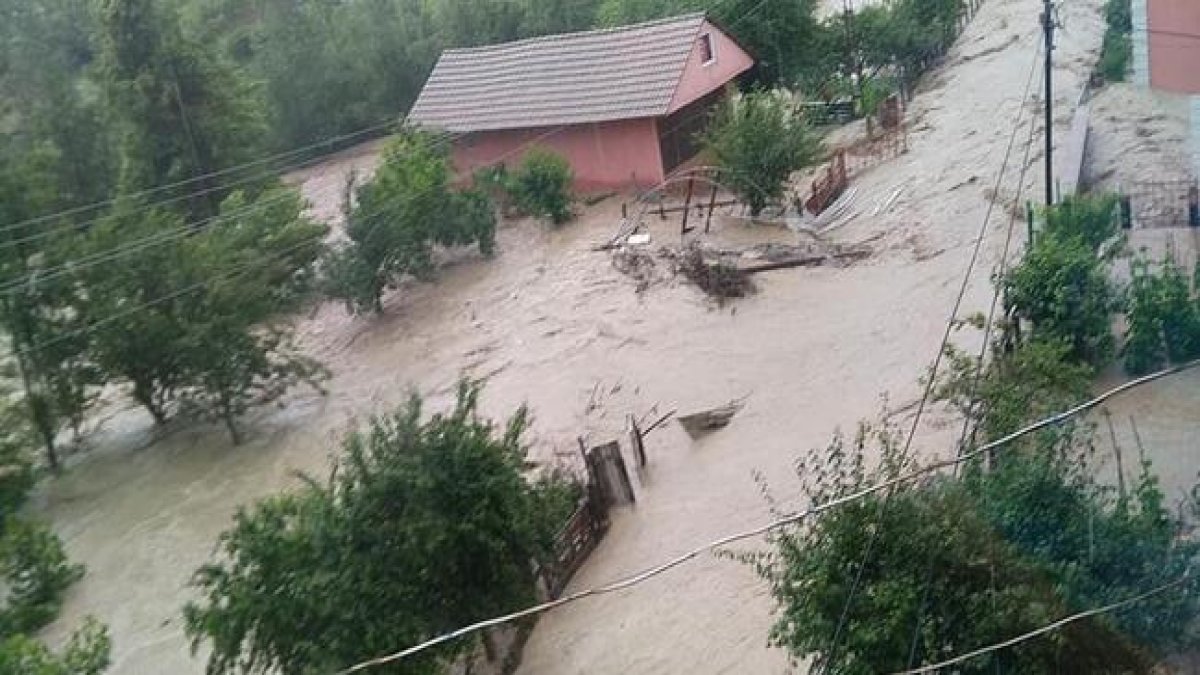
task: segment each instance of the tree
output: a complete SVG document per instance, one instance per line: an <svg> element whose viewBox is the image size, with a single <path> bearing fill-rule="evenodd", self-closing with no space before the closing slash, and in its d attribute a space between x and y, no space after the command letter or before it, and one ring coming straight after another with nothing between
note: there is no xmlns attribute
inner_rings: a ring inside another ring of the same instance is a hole
<svg viewBox="0 0 1200 675"><path fill-rule="evenodd" d="M204 597L185 608L186 630L195 647L210 646L209 673L331 672L464 623L509 610L534 599L533 560L544 557L553 532L566 520L553 491L540 490L522 477L525 450L521 439L529 418L522 408L502 428L477 416L479 385L463 381L453 410L425 419L421 399L415 395L395 413L373 419L367 429L347 435L327 483L307 476L298 491L273 497L237 513L234 526L219 539L220 558L198 570L193 581ZM463 647L460 641L395 665L394 673L438 673L441 661Z"/></svg>
<svg viewBox="0 0 1200 675"><path fill-rule="evenodd" d="M1132 278L1128 293L1126 342L1124 348L1126 370L1132 374L1143 374L1159 368L1166 362L1177 363L1193 359L1200 354L1200 303L1192 295L1189 281L1172 258L1168 257L1156 275L1147 260L1136 260L1132 265Z"/></svg>
<svg viewBox="0 0 1200 675"><path fill-rule="evenodd" d="M507 188L518 208L530 215L548 218L554 225L562 225L573 217L570 207L570 191L573 181L573 171L565 158L548 150L535 148L526 154L516 171L507 177Z"/></svg>
<svg viewBox="0 0 1200 675"><path fill-rule="evenodd" d="M25 635L19 634L0 638L0 672L27 675L98 675L106 669L110 663L111 641L104 626L89 618L81 628L73 634L61 655L52 654L44 645Z"/></svg>
<svg viewBox="0 0 1200 675"><path fill-rule="evenodd" d="M752 215L758 215L770 203L783 197L788 180L793 172L817 160L820 150L819 143L794 105L781 95L765 92L754 92L723 102L716 112L710 128L704 136L704 144L722 170L721 178L750 208Z"/></svg>
<svg viewBox="0 0 1200 675"><path fill-rule="evenodd" d="M1010 638L1086 608L1112 602L1180 577L1196 554L1195 543L1173 551L1171 542L1182 523L1167 510L1149 472L1143 473L1134 498L1117 501L1090 480L1076 451L1055 456L1046 446L990 473L971 471L962 479L932 477L920 484L850 502L812 521L774 536L769 554L747 556L770 584L780 610L770 639L797 658L814 657L816 665L836 674L893 672ZM1073 623L1057 632L1054 640L1030 641L959 664L959 673L1058 672L1060 664L1095 673L1145 672L1152 664L1150 647L1156 654L1190 642L1187 627L1199 608L1195 582L1177 594L1159 597L1130 612ZM807 498L817 504L848 495L893 475L900 465L899 444L893 432L865 427L851 440L837 436L826 450L812 453L798 468ZM868 468L865 455L879 452L883 458L877 468ZM873 551L860 575L858 566L867 546ZM848 605L849 588L857 576L859 588Z"/></svg>
<svg viewBox="0 0 1200 675"><path fill-rule="evenodd" d="M214 215L229 190L210 174L253 160L260 154L266 134L265 109L256 86L211 50L185 37L171 6L146 0L99 0L100 23L97 74L115 127L119 132L120 188L125 194L187 180L186 185L156 194L156 198L173 197L183 200L184 212L192 222Z"/></svg>
<svg viewBox="0 0 1200 675"><path fill-rule="evenodd" d="M1111 355L1113 347L1110 318L1116 303L1115 293L1105 265L1083 238L1047 233L1037 239L1023 261L1009 272L1003 283L1007 299L1021 318L1032 322L1035 331L1048 340L1063 341L1070 345L1073 359L1097 365L1103 364Z"/></svg>
<svg viewBox="0 0 1200 675"><path fill-rule="evenodd" d="M91 266L82 270L81 282L90 292L79 313L101 318L91 330L94 359L110 377L130 381L133 396L160 424L166 420L175 401L184 400L192 412L225 422L238 439L233 422L251 402L273 401L296 381L315 381L321 370L289 349L285 327L268 325L277 314L296 305L311 279L313 263L322 254L325 228L302 215L304 204L294 190L279 188L263 191L255 201L236 191L225 200L215 220L204 231L192 232L177 215L121 200L108 218L90 232L84 247L90 256L113 256L125 252L120 265Z"/></svg>
<svg viewBox="0 0 1200 675"><path fill-rule="evenodd" d="M6 590L0 601L0 672L36 675L95 675L108 666L109 644L106 629L91 618L75 633L61 656L56 656L29 636L56 618L66 590L82 575L82 567L68 563L61 541L45 526L21 519L17 515L33 485L33 475L30 447L34 435L23 412L6 396L0 403L0 585Z"/></svg>
<svg viewBox="0 0 1200 675"><path fill-rule="evenodd" d="M455 192L450 189L450 168L446 150L431 136L415 132L402 134L385 152L383 162L372 180L354 190L355 203L348 206L346 232L351 241L330 256L325 265L325 289L330 296L344 300L351 311L382 310L382 293L407 277L428 278L433 270L433 248L435 244L444 246L477 244L484 255L491 255L494 247L495 216L487 195L477 191Z"/></svg>
<svg viewBox="0 0 1200 675"><path fill-rule="evenodd" d="M70 225L57 219L41 220L42 215L58 207L55 172L59 155L51 145L17 141L0 145L0 223L28 223L21 227L6 227L0 235L0 323L10 342L29 417L46 452L47 463L53 468L58 468L57 436L65 422L77 426L90 400L85 388L94 382L96 374L80 357L85 353L86 337L77 333L77 317L66 311L76 291L62 278L48 279L40 273L47 268L53 268L66 259L60 242L67 236L58 234Z"/></svg>

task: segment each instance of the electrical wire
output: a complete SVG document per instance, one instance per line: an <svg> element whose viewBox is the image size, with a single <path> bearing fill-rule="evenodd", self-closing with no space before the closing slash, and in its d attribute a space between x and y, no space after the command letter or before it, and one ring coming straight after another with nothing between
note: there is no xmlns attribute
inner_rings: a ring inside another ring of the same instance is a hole
<svg viewBox="0 0 1200 675"><path fill-rule="evenodd" d="M154 246L168 243L189 236L198 230L213 224L259 211L292 198L293 194L289 189L277 195L259 200L228 213L222 213L197 221L184 224L176 228L164 230L138 239L123 241L109 249L91 253L81 258L69 260L51 268L34 270L21 277L0 284L0 294L11 294L20 287L34 281L47 281L104 263L111 262ZM422 150L431 150L452 142L453 138L442 137L429 142ZM326 190L342 189L335 185ZM133 209L134 214L141 209Z"/></svg>
<svg viewBox="0 0 1200 675"><path fill-rule="evenodd" d="M238 172L247 168L264 165L277 160L318 148L339 144L356 137L381 131L391 126L399 124L399 120L393 119L357 131L324 139L311 144L258 159L253 161L142 190L133 193L74 207L0 226L0 233L36 224L83 213L112 205L122 198L136 199L183 186ZM207 193L203 190L192 194L191 196Z"/></svg>
<svg viewBox="0 0 1200 675"><path fill-rule="evenodd" d="M277 178L282 178L285 174L318 165L334 157L340 150L309 158L301 162L286 165L223 184L214 185L193 191L158 200L139 202L127 212L137 213L220 191ZM70 221L17 238L0 242L0 251L15 247L25 243L42 240L70 230L80 230L97 224L103 220L105 216L101 216L78 222ZM450 134L447 142L451 142L460 138L466 134ZM440 142L444 138L440 136L433 140Z"/></svg>
<svg viewBox="0 0 1200 675"><path fill-rule="evenodd" d="M1190 575L1186 574L1181 578L1124 600L1100 607L1080 612L1007 640L984 647L937 663L895 673L892 675L918 675L937 671L950 666L968 661L983 655L1010 647L1051 632L1077 621L1095 616L1112 612L1145 600L1153 596L1185 584L1190 580Z"/></svg>
<svg viewBox="0 0 1200 675"><path fill-rule="evenodd" d="M976 360L970 386L970 398L958 441L958 452L963 452L968 446L968 436L975 437L972 425L977 394L996 313L1005 274L1019 206L1024 192L1031 151L1037 128L1035 116L1029 117L1029 132L1022 161L1022 166L1010 212L1010 217L998 268L996 285L982 333L983 339ZM914 667L923 619L924 609L927 605L934 572L934 558L932 550L929 557L930 563L910 645L908 668ZM1041 88L1040 77L1038 86L1028 91L1036 91ZM954 468L956 477L962 465L958 465ZM1038 55L1042 52L1039 46Z"/></svg>
<svg viewBox="0 0 1200 675"><path fill-rule="evenodd" d="M956 466L1000 449L1024 436L1058 424L1094 408L1118 395L1161 379L1200 368L1200 358L1189 362L1140 377L1108 390L1067 410L1030 424L1001 438L950 459L935 461L927 465L801 511L782 516L762 526L728 535L697 547L672 559L605 585L572 593L557 599L504 615L477 622L450 632L445 633L398 652L361 662L333 674L346 675L404 659L439 645L482 630L529 616L540 614L588 597L610 593L635 586L685 563L704 553L785 527L838 507L915 480L935 471Z"/></svg>
<svg viewBox="0 0 1200 675"><path fill-rule="evenodd" d="M956 298L950 313L911 426L901 453L897 467L902 467L908 460L910 450L922 416L935 386L937 373L942 361L964 298L970 286L971 278L980 253L995 206L995 199L990 199ZM827 674L833 663L848 619L851 607L876 544L886 516L889 500L885 498L880 504L877 519L880 525L873 529L864 552L863 558L857 568L845 603L840 614L828 652L825 656L823 672ZM1024 114L1041 52L1037 50L1034 54L1024 92L1019 100L1019 105L1007 146L992 194L998 194L1007 170L1018 132L1021 127L1020 120Z"/></svg>
<svg viewBox="0 0 1200 675"><path fill-rule="evenodd" d="M133 314L199 290L211 283L231 276L262 264L260 259L207 280L199 282L161 297L153 299L90 323L81 328L61 333L50 339L32 346L11 349L3 356L10 357L35 353L53 345L92 331L99 327ZM560 126L551 129L535 137L504 153L490 162L489 166L500 163L538 142L562 131L566 126ZM281 251L270 254L276 256L288 253L302 246L311 244L324 238L326 233L321 234L302 240ZM381 204L380 208L372 212L371 216L377 215L396 200L410 195L398 196ZM379 227L382 223L378 223L373 227Z"/></svg>

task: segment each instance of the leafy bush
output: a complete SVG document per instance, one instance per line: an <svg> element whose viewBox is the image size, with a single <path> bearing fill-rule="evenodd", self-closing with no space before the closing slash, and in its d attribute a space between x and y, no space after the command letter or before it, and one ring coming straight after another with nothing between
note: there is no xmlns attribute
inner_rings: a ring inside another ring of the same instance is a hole
<svg viewBox="0 0 1200 675"><path fill-rule="evenodd" d="M1168 509L1148 472L1144 472L1132 498L1119 502L1085 477L1078 453L1059 460L1048 444L990 473L974 472L964 479L932 478L919 485L852 501L774 537L769 553L744 555L769 583L780 610L769 639L798 659L812 658L814 667L837 675L894 672L1024 633L1081 609L1114 601L1181 577L1195 555L1195 543L1172 544L1181 522ZM1054 641L1031 641L957 665L961 673L1056 672L1059 663L1070 663L1081 672L1144 672L1151 662L1144 645L1162 653L1189 642L1189 619L1197 615L1197 585L1193 582L1177 593L1159 596L1127 614L1075 623L1057 632ZM892 430L863 427L851 440L837 435L825 450L812 452L796 467L808 502L822 503L854 493L893 475L901 463L899 438ZM872 537L872 554L865 569L858 565ZM858 592L847 605L849 586L860 573ZM883 456L878 467L868 467L867 456ZM888 499L884 520L879 520L883 499Z"/></svg>
<svg viewBox="0 0 1200 675"><path fill-rule="evenodd" d="M1119 251L1119 247L1115 246L1105 251L1104 246L1119 239L1121 233L1118 208L1118 197L1114 194L1084 195L1067 196L1044 212L1045 222L1042 235L1062 239L1078 239L1094 252L1109 257Z"/></svg>
<svg viewBox="0 0 1200 675"><path fill-rule="evenodd" d="M0 610L0 635L31 632L44 626L57 616L65 591L83 575L83 566L69 564L61 542L46 526L15 519L6 523L3 536L0 540L0 577L7 588L5 603Z"/></svg>
<svg viewBox="0 0 1200 675"><path fill-rule="evenodd" d="M548 554L554 532L561 527L573 487L530 483L522 475L525 453L521 439L529 417L522 408L502 428L477 416L479 385L462 382L454 409L425 419L421 400L414 395L404 406L346 438L327 483L307 476L301 490L268 499L237 513L233 527L219 538L220 559L197 570L194 581L204 598L185 607L186 629L196 649L205 641L211 648L207 672L331 672L482 617L507 611L533 599L535 588L531 562ZM440 661L465 647L460 641L398 665L400 673L437 673Z"/></svg>
<svg viewBox="0 0 1200 675"><path fill-rule="evenodd" d="M1162 264L1160 272L1156 275L1145 260L1135 261L1132 267L1133 275L1128 294L1126 343L1124 352L1126 370L1131 374L1138 375L1160 368L1167 362L1176 363L1193 359L1200 355L1200 302L1192 296L1189 280L1171 258Z"/></svg>
<svg viewBox="0 0 1200 675"><path fill-rule="evenodd" d="M717 109L709 129L704 136L704 143L722 170L721 178L750 208L752 215L758 215L769 203L782 199L788 180L793 172L816 161L820 150L819 142L810 130L801 113L787 97L768 92L755 92L724 101Z"/></svg>
<svg viewBox="0 0 1200 675"><path fill-rule="evenodd" d="M1108 0L1105 10L1107 29L1103 42L1101 57L1097 67L1107 81L1121 81L1126 78L1132 56L1132 44L1130 36L1132 29L1132 9L1130 0Z"/></svg>
<svg viewBox="0 0 1200 675"><path fill-rule="evenodd" d="M520 165L508 178L508 188L516 205L528 215L549 218L556 226L565 223L573 217L570 207L570 192L574 174L565 158L547 150L536 148L527 153Z"/></svg>
<svg viewBox="0 0 1200 675"><path fill-rule="evenodd" d="M89 617L82 628L73 633L61 655L52 654L44 645L29 637L18 634L0 638L0 673L10 673L16 675L98 675L106 669L110 663L111 641L104 626Z"/></svg>
<svg viewBox="0 0 1200 675"><path fill-rule="evenodd" d="M1113 339L1110 328L1110 315L1115 305L1115 294L1106 268L1082 241L1075 239L1060 239L1046 236L1039 239L1020 264L1010 271L1004 280L1007 297L1021 317L1033 323L1034 333L1049 341L1061 341L1071 346L1071 358L1095 365L1102 365L1112 353Z"/></svg>

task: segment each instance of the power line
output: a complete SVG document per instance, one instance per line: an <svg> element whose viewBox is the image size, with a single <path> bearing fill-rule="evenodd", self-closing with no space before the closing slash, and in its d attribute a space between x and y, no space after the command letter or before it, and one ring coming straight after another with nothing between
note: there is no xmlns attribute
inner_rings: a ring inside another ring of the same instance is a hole
<svg viewBox="0 0 1200 675"><path fill-rule="evenodd" d="M1200 367L1200 358L1189 362L1140 377L1108 390L1093 398L1064 411L1030 424L1001 438L950 459L940 460L804 510L783 516L765 525L726 536L697 547L668 561L602 586L580 591L508 614L481 621L440 635L398 652L364 661L339 671L334 675L349 675L369 668L399 661L442 644L491 627L545 612L588 597L610 593L637 585L683 564L706 552L800 522L808 518L909 482L933 472L958 465L997 450L1024 436L1058 424L1098 406L1112 398L1135 388Z"/></svg>
<svg viewBox="0 0 1200 675"><path fill-rule="evenodd" d="M921 419L936 382L936 376L964 298L970 285L971 277L984 241L995 205L995 199L989 199L984 218L975 241L970 258L927 379L918 407L901 453L899 467L906 462ZM848 620L851 607L876 544L886 516L889 500L885 498L880 504L876 518L880 525L873 530L864 551L863 558L856 570L846 600L839 617L825 662L824 673L828 673L834 662L843 631ZM1019 100L1019 105L1003 160L992 194L997 194L1003 182L1020 127L1020 120L1024 113L1034 78L1039 54L1035 52L1023 94Z"/></svg>
<svg viewBox="0 0 1200 675"><path fill-rule="evenodd" d="M992 334L996 311L1002 290L1003 277L1006 273L1008 259L1018 211L1024 189L1031 151L1036 132L1034 121L1030 116L1029 130L1016 191L1010 211L1010 216L991 303L982 332L983 338L977 355L969 389L970 397L960 433L957 452L963 453L968 445L968 436L974 437L972 424L979 384ZM934 553L931 549L929 556L929 565L921 601L918 607L916 620L910 645L908 667L912 668L915 662L925 608L929 598L934 570ZM962 465L958 465L954 468L956 477Z"/></svg>
<svg viewBox="0 0 1200 675"><path fill-rule="evenodd" d="M1094 616L1112 612L1145 600L1153 596L1185 584L1190 580L1190 575L1185 573L1183 577L1122 601L1074 614L1037 629L1007 640L972 651L937 663L895 673L892 675L918 675L937 671L947 667L973 659L986 654L1010 647L1051 632L1077 621Z"/></svg>
<svg viewBox="0 0 1200 675"><path fill-rule="evenodd" d="M128 212L136 213L202 196L216 192L275 178L282 178L284 174L317 165L332 158L340 151L316 156L303 161L282 166L223 184L212 185L193 191L158 200L140 202ZM105 218L101 216L80 222L67 222L14 239L0 242L0 251L17 246L21 244L44 239L65 231L82 229L100 222ZM451 134L448 143L461 138L462 134ZM112 199L112 203L125 197L120 196Z"/></svg>
<svg viewBox="0 0 1200 675"><path fill-rule="evenodd" d="M261 158L253 161L142 190L129 194L103 200L0 226L0 232L6 232L15 229L95 210L115 204L121 198L135 199L155 194L175 188L226 175L256 166L260 166L289 156L303 153L313 149L335 145L356 137L376 132L397 124L398 120L393 119L376 125L338 136L330 137L302 147ZM205 193L202 189L188 196L194 196Z"/></svg>
<svg viewBox="0 0 1200 675"><path fill-rule="evenodd" d="M251 267L261 265L263 260L254 261L216 277L196 283L167 295L151 300L98 320L78 329L59 334L53 338L29 347L20 347L9 350L5 356L9 357L37 352L50 346L92 331L96 328L141 311L199 290L211 283L234 275ZM517 154L529 146L560 132L566 127L560 125L507 151L491 161L488 165L496 165ZM281 253L288 253L304 245L311 244L324 238L325 232L300 241L282 251L269 254L268 259ZM369 215L377 215L400 198L410 196L406 194L387 200ZM379 227L382 223L378 223L373 227Z"/></svg>
<svg viewBox="0 0 1200 675"><path fill-rule="evenodd" d="M215 223L250 214L282 202L292 197L290 188L273 197L258 200L228 213L221 213L195 222L185 223L177 228L160 231L138 239L120 242L109 249L89 254L81 258L69 260L50 268L30 271L25 275L0 284L0 293L11 293L22 285L35 281L47 281L103 263L113 261L154 246L165 244L190 235L199 229L210 226ZM449 136L431 140L421 149L430 150L454 141ZM134 208L130 213L136 213L149 207ZM18 244L22 240L16 240L11 244ZM340 185L331 187L340 189Z"/></svg>

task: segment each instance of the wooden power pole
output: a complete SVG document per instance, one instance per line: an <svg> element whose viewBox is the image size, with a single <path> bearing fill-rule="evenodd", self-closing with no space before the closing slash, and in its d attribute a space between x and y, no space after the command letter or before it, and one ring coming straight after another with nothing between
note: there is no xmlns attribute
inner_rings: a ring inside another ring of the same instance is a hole
<svg viewBox="0 0 1200 675"><path fill-rule="evenodd" d="M1043 0L1043 11L1041 18L1044 34L1044 76L1045 90L1044 94L1045 126L1045 196L1046 206L1054 205L1053 155L1053 93L1052 78L1055 20L1052 0Z"/></svg>

